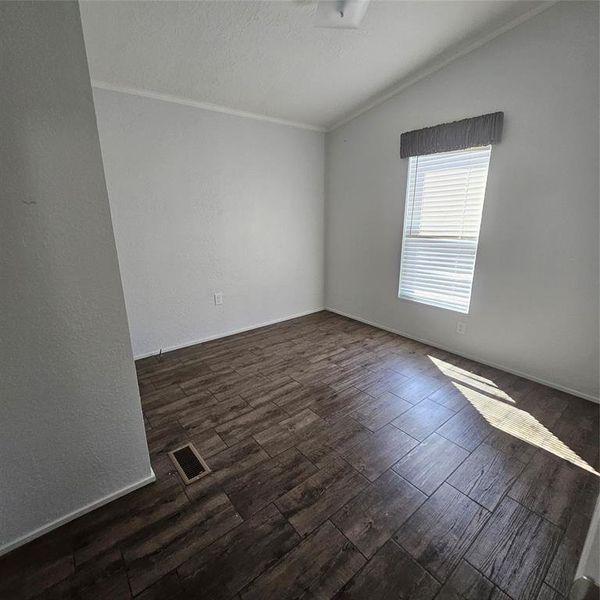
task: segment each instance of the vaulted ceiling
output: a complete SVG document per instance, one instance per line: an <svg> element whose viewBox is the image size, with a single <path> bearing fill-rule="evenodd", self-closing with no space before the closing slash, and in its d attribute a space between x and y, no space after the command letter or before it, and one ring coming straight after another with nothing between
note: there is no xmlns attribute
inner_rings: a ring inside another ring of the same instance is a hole
<svg viewBox="0 0 600 600"><path fill-rule="evenodd" d="M82 1L81 12L92 79L104 86L141 90L294 122L318 128L331 128L382 95L397 87L542 8L547 2L519 0L372 0L360 28L353 30L319 28L314 26L315 2L304 0L275 1L227 0L193 1L132 2Z"/></svg>

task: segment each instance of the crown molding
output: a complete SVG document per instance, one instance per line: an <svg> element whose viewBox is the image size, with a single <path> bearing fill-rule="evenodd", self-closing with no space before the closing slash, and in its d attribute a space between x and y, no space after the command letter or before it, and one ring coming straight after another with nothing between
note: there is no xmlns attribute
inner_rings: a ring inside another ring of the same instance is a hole
<svg viewBox="0 0 600 600"><path fill-rule="evenodd" d="M392 86L375 95L332 125L326 128L326 132L331 132L347 123L373 108L383 103L423 79L438 71L458 59L468 54L496 38L548 9L561 0L548 0L542 4L533 8L503 25L472 41L458 47L448 55L439 55L423 67L410 74Z"/></svg>
<svg viewBox="0 0 600 600"><path fill-rule="evenodd" d="M460 45L448 54L444 53L435 58L424 66L391 86L376 94L330 126L322 127L236 109L145 89L118 85L103 81L92 79L91 83L93 88L111 91L184 105L210 111L318 132L331 132L386 101L413 85L496 38L550 8L561 0L547 0L541 4L482 36L465 44Z"/></svg>
<svg viewBox="0 0 600 600"><path fill-rule="evenodd" d="M256 120L297 128L319 132L325 132L324 128L308 124L282 119L261 114L244 111L209 103L201 102L173 95L161 93L150 90L130 87L112 84L108 82L92 79L91 84L93 88L153 99L201 109Z"/></svg>

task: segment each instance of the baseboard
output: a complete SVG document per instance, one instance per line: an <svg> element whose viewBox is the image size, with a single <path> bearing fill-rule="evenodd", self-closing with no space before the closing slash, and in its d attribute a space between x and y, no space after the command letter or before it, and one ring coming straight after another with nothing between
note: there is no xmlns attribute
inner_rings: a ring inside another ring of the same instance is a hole
<svg viewBox="0 0 600 600"><path fill-rule="evenodd" d="M140 354L134 356L134 360L138 360L152 356L157 356L161 350L164 353L184 348L206 342L227 337L252 330L312 314L325 310L324 306L299 313L290 315L264 322L250 325L208 336L199 339L187 341L176 345L166 347L149 352Z"/></svg>
<svg viewBox="0 0 600 600"><path fill-rule="evenodd" d="M151 468L151 475L106 496L100 499L90 503L64 516L50 522L0 547L0 556L5 554L69 522L94 510L155 481L156 477Z"/></svg>
<svg viewBox="0 0 600 600"><path fill-rule="evenodd" d="M483 360L479 357L471 355L465 353L443 345L437 342L415 336L399 330L391 328L376 322L368 320L353 314L340 311L331 307L325 307L325 310L378 328L428 345L480 363L512 374L523 378L581 398L596 403L600 403L600 398L529 374L511 368L501 364Z"/></svg>

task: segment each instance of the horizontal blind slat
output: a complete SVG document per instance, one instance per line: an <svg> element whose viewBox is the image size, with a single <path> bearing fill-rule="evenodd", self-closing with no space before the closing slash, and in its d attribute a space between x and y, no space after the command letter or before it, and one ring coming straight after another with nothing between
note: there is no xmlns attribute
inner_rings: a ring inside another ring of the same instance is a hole
<svg viewBox="0 0 600 600"><path fill-rule="evenodd" d="M491 148L486 147L410 158L409 163L399 290L399 296L439 307L468 312Z"/></svg>

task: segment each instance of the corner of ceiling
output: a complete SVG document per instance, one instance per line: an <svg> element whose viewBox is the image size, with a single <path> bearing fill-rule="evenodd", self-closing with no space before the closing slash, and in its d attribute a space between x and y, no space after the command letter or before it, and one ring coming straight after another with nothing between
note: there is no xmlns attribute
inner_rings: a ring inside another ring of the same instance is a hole
<svg viewBox="0 0 600 600"><path fill-rule="evenodd" d="M475 39L461 43L448 53L440 54L396 83L380 91L348 113L340 119L325 127L325 132L329 133L346 124L366 112L400 93L414 84L440 70L451 63L490 42L494 39L543 12L562 0L546 0L546 1L519 16L514 18L503 25L495 28L479 36Z"/></svg>
<svg viewBox="0 0 600 600"><path fill-rule="evenodd" d="M91 82L92 88L120 93L188 106L198 108L204 110L273 123L286 126L313 131L321 133L325 133L326 129L320 126L288 120L263 114L250 112L236 109L225 106L202 102L179 96L159 92L152 90L119 85L104 81L92 79Z"/></svg>

